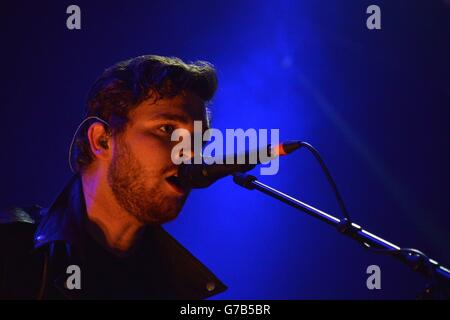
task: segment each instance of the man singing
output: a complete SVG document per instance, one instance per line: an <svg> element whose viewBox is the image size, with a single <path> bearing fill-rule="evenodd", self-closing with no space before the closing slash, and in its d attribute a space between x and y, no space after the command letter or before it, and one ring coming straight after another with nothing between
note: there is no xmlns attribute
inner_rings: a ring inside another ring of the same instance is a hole
<svg viewBox="0 0 450 320"><path fill-rule="evenodd" d="M214 68L206 62L186 63L177 58L150 55L137 57L117 64L107 69L93 85L87 99L86 117L77 130L71 146L71 167L75 173L54 202L46 209L36 206L24 208L11 208L0 210L0 297L10 299L203 299L224 291L227 287L165 231L160 225L177 217L190 191L178 182L177 167L171 160L172 147L179 141L171 141L171 133L179 127L193 133L195 120L203 121L205 130L209 125L209 113L207 107L217 88L217 80Z"/></svg>

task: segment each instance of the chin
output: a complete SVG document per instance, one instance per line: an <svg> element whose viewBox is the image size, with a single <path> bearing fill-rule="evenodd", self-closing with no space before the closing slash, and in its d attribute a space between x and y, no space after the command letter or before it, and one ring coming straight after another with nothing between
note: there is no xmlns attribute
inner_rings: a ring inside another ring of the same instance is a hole
<svg viewBox="0 0 450 320"><path fill-rule="evenodd" d="M175 205L172 207L168 207L161 210L149 212L148 214L142 215L138 218L140 221L146 224L157 225L169 222L177 218L181 211L182 207L182 205Z"/></svg>
<svg viewBox="0 0 450 320"><path fill-rule="evenodd" d="M160 225L172 221L178 217L178 214L170 215L165 214L164 216L157 217L151 216L153 217L148 217L143 221L142 222L147 225Z"/></svg>

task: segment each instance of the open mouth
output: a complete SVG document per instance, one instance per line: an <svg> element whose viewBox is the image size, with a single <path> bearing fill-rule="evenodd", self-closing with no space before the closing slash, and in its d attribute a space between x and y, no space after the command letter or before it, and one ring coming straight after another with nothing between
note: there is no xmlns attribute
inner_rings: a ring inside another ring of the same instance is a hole
<svg viewBox="0 0 450 320"><path fill-rule="evenodd" d="M179 192L181 193L185 193L186 191L182 184L181 185L181 181L179 177L175 175L174 175L166 178L166 181Z"/></svg>

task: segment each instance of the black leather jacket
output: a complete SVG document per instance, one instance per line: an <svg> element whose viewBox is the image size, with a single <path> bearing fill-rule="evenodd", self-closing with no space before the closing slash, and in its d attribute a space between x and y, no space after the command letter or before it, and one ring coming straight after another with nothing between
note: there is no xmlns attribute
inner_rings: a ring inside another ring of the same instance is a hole
<svg viewBox="0 0 450 320"><path fill-rule="evenodd" d="M0 210L0 298L5 299L90 299L94 297L84 290L71 289L66 288L67 266L76 264L82 267L87 261L83 258L86 247L86 235L83 222L87 218L80 176L74 175L61 193L47 210L37 206ZM143 244L161 253L155 263L164 264L162 267L168 275L161 283L161 287L152 294L137 297L144 299L203 299L227 290L226 286L162 228L159 226L151 228L150 237L144 237L148 243ZM120 297L126 299L130 297L125 291ZM109 298L96 296L93 298Z"/></svg>

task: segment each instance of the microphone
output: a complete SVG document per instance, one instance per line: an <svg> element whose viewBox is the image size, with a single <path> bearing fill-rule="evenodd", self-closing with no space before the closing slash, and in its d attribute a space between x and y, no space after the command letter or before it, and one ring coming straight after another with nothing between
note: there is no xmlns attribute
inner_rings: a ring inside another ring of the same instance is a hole
<svg viewBox="0 0 450 320"><path fill-rule="evenodd" d="M251 170L258 164L266 163L277 157L287 155L303 146L301 141L287 141L271 147L270 143L266 148L267 159L261 159L259 150L238 155L228 155L224 157L224 164L207 164L202 161L202 164L188 164L182 163L179 168L178 174L179 182L183 187L198 188L205 188L209 186L219 179L238 172L242 173ZM237 159L244 160L243 163L238 163ZM253 160L252 164L249 163L249 159ZM229 163L231 159L233 163ZM256 163L253 162L256 158ZM204 157L201 159L208 159Z"/></svg>

